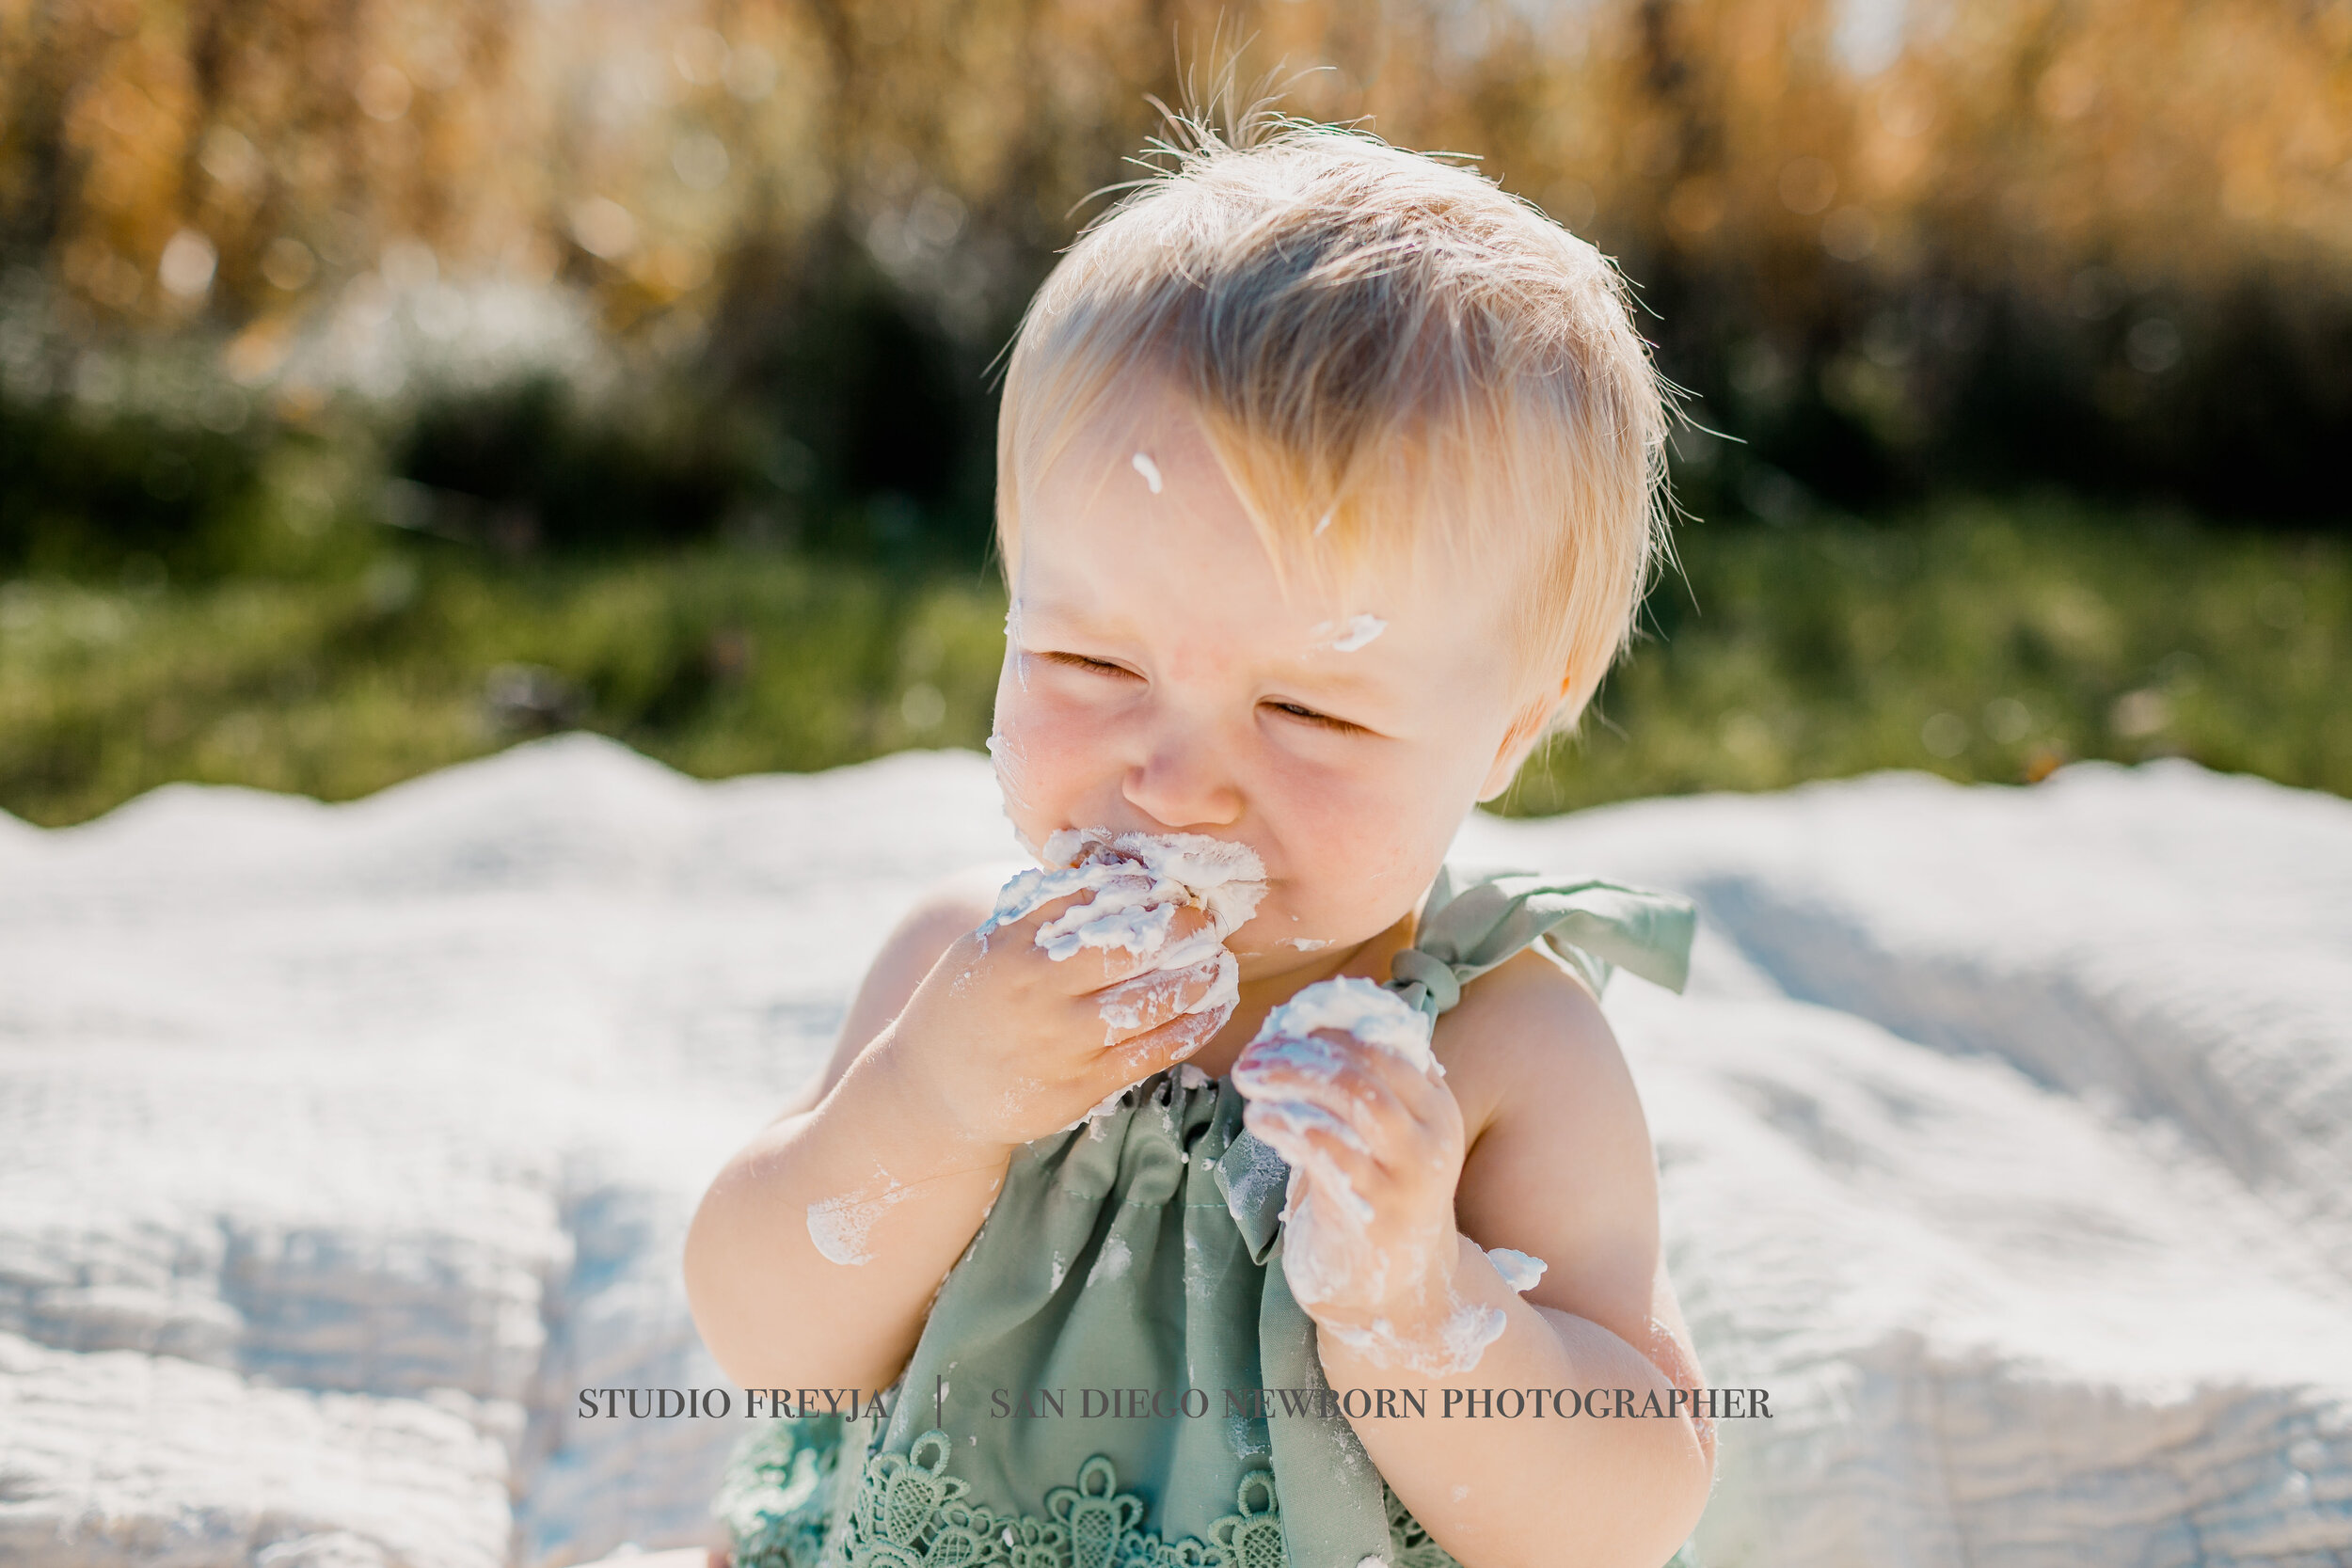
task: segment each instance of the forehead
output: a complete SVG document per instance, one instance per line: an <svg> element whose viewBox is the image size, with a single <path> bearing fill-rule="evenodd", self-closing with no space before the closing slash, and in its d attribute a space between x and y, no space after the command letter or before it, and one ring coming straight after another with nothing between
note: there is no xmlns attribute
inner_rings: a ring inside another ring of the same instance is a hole
<svg viewBox="0 0 2352 1568"><path fill-rule="evenodd" d="M1278 558L1225 470L1200 421L1185 401L1153 381L1107 399L1101 410L1068 432L1043 470L1033 476L1023 522L1017 582L1025 605L1054 604L1073 613L1133 602L1166 606L1202 619L1281 625L1327 619L1341 604L1391 590L1399 573L1374 568L1344 572L1303 550Z"/></svg>
<svg viewBox="0 0 2352 1568"><path fill-rule="evenodd" d="M1499 587L1424 547L1404 560L1368 560L1353 570L1340 568L1309 539L1279 565L1186 401L1148 383L1110 402L1100 414L1073 430L1026 489L1013 583L1023 616L1099 634L1147 637L1230 659L1284 659L1339 687L1369 687L1417 662L1446 671L1462 658L1502 666Z"/></svg>
<svg viewBox="0 0 2352 1568"><path fill-rule="evenodd" d="M1228 572L1248 567L1272 577L1287 599L1311 608L1328 600L1350 599L1418 572L1409 550L1344 552L1328 546L1295 519L1256 519L1230 465L1249 460L1219 448L1192 403L1157 372L1146 372L1108 389L1089 413L1036 445L1039 461L1024 466L1021 515L1011 554L1023 562L1035 544L1070 551L1092 540L1132 546L1168 541L1216 553Z"/></svg>

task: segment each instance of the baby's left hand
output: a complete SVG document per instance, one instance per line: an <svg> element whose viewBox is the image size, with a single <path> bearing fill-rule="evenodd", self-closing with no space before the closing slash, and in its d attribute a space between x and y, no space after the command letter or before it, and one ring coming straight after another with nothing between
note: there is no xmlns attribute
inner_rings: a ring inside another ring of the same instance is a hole
<svg viewBox="0 0 2352 1568"><path fill-rule="evenodd" d="M1465 1151L1463 1114L1436 1067L1418 1068L1391 1050L1364 1043L1344 1031L1326 1028L1305 1037L1279 1037L1252 1041L1232 1069L1234 1085L1248 1098L1243 1124L1293 1166L1283 1261L1293 1294L1316 1321L1353 1341L1409 1343L1444 1332L1458 1254L1454 1199Z"/></svg>

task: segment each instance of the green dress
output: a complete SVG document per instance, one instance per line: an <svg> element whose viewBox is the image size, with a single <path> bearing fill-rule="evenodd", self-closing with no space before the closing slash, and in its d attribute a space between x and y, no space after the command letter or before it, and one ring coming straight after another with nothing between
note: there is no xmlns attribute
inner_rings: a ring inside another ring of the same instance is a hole
<svg viewBox="0 0 2352 1568"><path fill-rule="evenodd" d="M942 1287L904 1374L881 1407L772 1421L739 1449L718 1506L734 1537L737 1568L1357 1568L1368 1558L1402 1568L1459 1568L1406 1512L1327 1391L1311 1320L1291 1295L1281 1264L1287 1164L1242 1125L1243 1099L1230 1082L1177 1067L1145 1079L1099 1118L1016 1151L993 1207ZM1679 990L1695 921L1687 901L1597 881L1560 882L1518 872L1461 879L1444 870L1425 900L1415 944L1395 955L1389 985L1433 1018L1458 1002L1461 986L1539 940L1598 990L1614 965Z"/></svg>

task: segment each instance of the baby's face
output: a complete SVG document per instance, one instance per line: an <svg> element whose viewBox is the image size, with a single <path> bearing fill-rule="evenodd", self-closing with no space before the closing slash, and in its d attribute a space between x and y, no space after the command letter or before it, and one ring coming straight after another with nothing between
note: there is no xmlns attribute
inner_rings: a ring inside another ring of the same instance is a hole
<svg viewBox="0 0 2352 1568"><path fill-rule="evenodd" d="M1416 904L1472 801L1502 789L1525 746L1524 688L1514 688L1499 585L1437 567L1391 572L1354 597L1324 598L1295 581L1290 598L1184 402L1147 391L1083 432L1042 478L1025 514L993 745L1009 816L1033 847L1061 827L1197 832L1247 843L1265 861L1270 889L1256 916L1230 941L1248 981L1304 965L1324 946L1354 944L1384 931Z"/></svg>

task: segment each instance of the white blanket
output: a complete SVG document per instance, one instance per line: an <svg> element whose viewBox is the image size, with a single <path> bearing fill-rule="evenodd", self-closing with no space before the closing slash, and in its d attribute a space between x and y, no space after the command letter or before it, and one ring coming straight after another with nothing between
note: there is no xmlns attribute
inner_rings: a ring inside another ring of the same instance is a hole
<svg viewBox="0 0 2352 1568"><path fill-rule="evenodd" d="M605 741L572 736L522 748L347 805L175 785L81 829L42 833L0 816L0 1559L14 1563L489 1568L717 1538L706 1514L717 1468L744 1419L583 1418L580 1388L722 1386L691 1330L677 1276L684 1222L715 1165L820 1063L848 991L892 919L925 881L960 864L1015 856L984 758L915 752L823 775L694 784ZM1672 1267L1711 1382L1770 1389L1772 1420L1725 1423L1720 1485L1696 1544L1714 1565L2321 1563L2352 1554L2352 804L2174 765L2072 768L2036 790L1963 789L1915 775L1627 806L1539 823L1470 822L1462 855L1689 890L1707 918L1691 997L1621 979L1608 995L1658 1142Z"/></svg>

